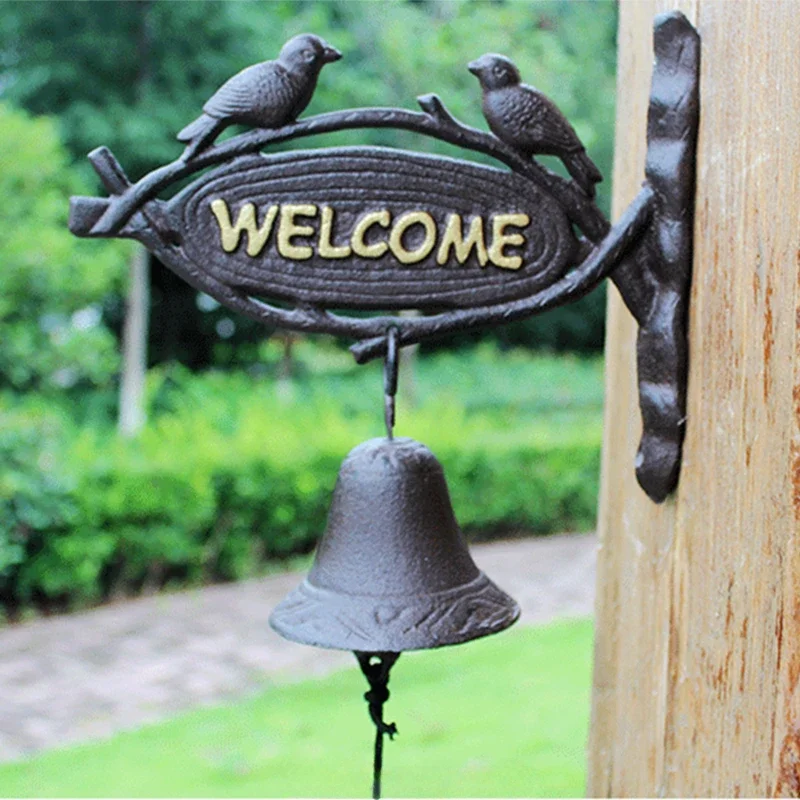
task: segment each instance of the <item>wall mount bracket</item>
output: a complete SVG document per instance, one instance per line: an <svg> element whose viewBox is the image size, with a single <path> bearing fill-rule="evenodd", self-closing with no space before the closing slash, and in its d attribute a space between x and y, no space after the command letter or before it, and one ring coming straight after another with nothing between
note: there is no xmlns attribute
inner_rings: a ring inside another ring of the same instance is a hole
<svg viewBox="0 0 800 800"><path fill-rule="evenodd" d="M699 35L681 12L657 16L654 26L654 64L647 127L647 149L644 186L613 227L593 201L594 169L573 129L550 100L520 82L512 61L470 63L482 84L485 114L493 134L472 128L455 119L436 95L420 96L421 113L398 108L366 108L338 111L295 120L304 103L281 115L264 99L238 110L231 105L234 96L258 97L276 63L318 59L303 102L308 103L322 65L341 56L315 36L296 37L285 45L278 60L248 68L225 84L204 107L204 114L178 136L189 143L182 157L131 183L113 153L102 146L88 155L110 197L72 197L69 229L78 236L135 238L181 278L227 307L269 326L355 338L351 351L359 363L385 355L390 335L400 348L442 334L510 323L581 298L609 276L638 324L637 361L643 432L636 460L636 477L649 498L661 503L677 485L686 418L687 328L692 255L696 144L699 116ZM323 149L264 155L263 147L317 134L355 128L401 128L493 157L510 169L497 169L465 161L373 147ZM346 316L331 309L401 310L422 309L426 316ZM531 157L543 153L560 155L575 180L565 180ZM255 130L213 144L224 125L246 122ZM175 183L198 173L206 173L168 200L158 198ZM522 104L514 115L502 104L510 99ZM334 237L352 228L348 244Z"/></svg>

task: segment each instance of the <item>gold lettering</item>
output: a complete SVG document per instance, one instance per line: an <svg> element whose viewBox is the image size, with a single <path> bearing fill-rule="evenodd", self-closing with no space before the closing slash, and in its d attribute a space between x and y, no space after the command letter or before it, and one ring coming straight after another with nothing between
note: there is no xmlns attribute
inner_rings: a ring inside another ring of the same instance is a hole
<svg viewBox="0 0 800 800"><path fill-rule="evenodd" d="M389 246L394 256L403 264L412 264L421 261L430 253L434 246L436 238L436 226L432 217L426 212L416 211L407 213L398 218L390 233ZM421 244L414 250L410 251L405 248L402 242L403 235L414 224L421 224L425 230L425 235Z"/></svg>
<svg viewBox="0 0 800 800"><path fill-rule="evenodd" d="M356 222L349 244L334 244L335 209L331 206L318 207L314 204L269 205L259 227L257 207L251 202L244 203L238 211L235 223L231 220L231 211L226 199L216 198L210 202L210 208L219 226L221 246L229 254L240 246L243 233L247 236L246 253L252 257L258 256L264 249L279 217L276 233L277 252L286 259L308 260L315 254L311 244L294 243L294 237L314 236L315 228L308 224L298 224L297 217L313 218L320 214L319 238L317 252L320 257L330 259L344 259L354 254L363 258L378 259L389 250L402 265L417 264L433 252L437 239L437 224L429 213L422 211L410 211L399 216L392 225L391 213L385 209L366 213ZM481 266L491 263L498 268L516 270L522 266L522 256L506 254L505 247L524 245L526 240L521 231L507 232L508 228L526 228L530 223L530 216L522 213L492 215L492 244L487 248L484 219L480 216L471 217L466 235L461 214L451 213L447 217L435 261L442 266L454 257L457 264L465 264L472 254ZM422 225L423 239L411 250L402 241L414 225ZM390 229L388 239L367 243L367 238L373 226Z"/></svg>
<svg viewBox="0 0 800 800"><path fill-rule="evenodd" d="M229 208L225 200L218 198L211 202L210 207L218 222L220 229L221 244L225 252L233 252L238 246L243 231L247 233L248 241L246 249L247 254L253 257L257 256L265 246L278 212L278 205L273 205L268 208L262 227L258 227L256 216L256 209L254 203L246 203L241 207L235 225L231 221Z"/></svg>
<svg viewBox="0 0 800 800"><path fill-rule="evenodd" d="M319 238L318 253L321 257L334 259L341 258L346 258L350 256L352 252L351 247L344 245L333 245L331 241L334 216L334 210L329 206L324 206L321 211L321 224Z"/></svg>
<svg viewBox="0 0 800 800"><path fill-rule="evenodd" d="M312 257L313 251L309 245L294 245L291 240L295 236L310 236L314 234L314 228L308 225L300 225L295 222L295 216L315 217L318 209L314 204L288 204L281 206L277 245L280 255L290 260L306 260Z"/></svg>
<svg viewBox="0 0 800 800"><path fill-rule="evenodd" d="M380 258L388 249L388 245L384 241L366 244L365 237L368 230L372 225L378 225L384 228L388 228L391 221L390 211L385 210L367 213L359 220L352 233L351 242L353 252L359 256L366 258Z"/></svg>
<svg viewBox="0 0 800 800"><path fill-rule="evenodd" d="M488 257L484 236L483 219L478 215L471 220L466 240L462 234L462 217L458 214L450 214L447 219L446 226L437 255L437 263L442 266L448 261L451 248L455 249L455 256L458 264L464 264L473 248L475 249L478 262L482 267L487 265Z"/></svg>
<svg viewBox="0 0 800 800"><path fill-rule="evenodd" d="M505 227L511 226L523 228L530 224L530 217L526 214L498 214L493 217L493 240L488 252L489 258L495 266L506 269L518 270L522 264L522 259L519 255L509 256L504 255L503 250L505 246L525 245L525 237L520 233L505 233Z"/></svg>

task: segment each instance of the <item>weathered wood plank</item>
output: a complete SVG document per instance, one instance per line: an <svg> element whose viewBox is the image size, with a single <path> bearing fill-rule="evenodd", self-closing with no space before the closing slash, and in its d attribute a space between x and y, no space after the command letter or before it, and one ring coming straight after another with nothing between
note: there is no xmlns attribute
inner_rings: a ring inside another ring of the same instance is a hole
<svg viewBox="0 0 800 800"><path fill-rule="evenodd" d="M680 486L675 497L659 508L647 501L629 471L640 428L634 379L635 326L617 296L610 296L607 350L607 403L601 506L595 678L588 792L593 795L800 795L800 549L795 541L800 528L800 340L797 327L800 268L800 19L795 2L679 2L702 36L701 108L690 343L688 422ZM641 183L653 14L675 6L658 0L621 3L615 209L619 214Z"/></svg>

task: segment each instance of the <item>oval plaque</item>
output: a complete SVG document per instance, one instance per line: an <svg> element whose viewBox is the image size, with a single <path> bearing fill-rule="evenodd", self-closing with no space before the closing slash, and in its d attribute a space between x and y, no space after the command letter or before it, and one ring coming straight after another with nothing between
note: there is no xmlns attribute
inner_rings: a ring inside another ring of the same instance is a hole
<svg viewBox="0 0 800 800"><path fill-rule="evenodd" d="M177 224L184 256L225 285L250 294L318 305L328 308L377 309L476 307L524 297L560 278L573 265L577 242L565 213L554 198L531 182L512 172L459 160L379 148L336 148L271 155L244 155L196 180L169 203L170 216Z"/></svg>

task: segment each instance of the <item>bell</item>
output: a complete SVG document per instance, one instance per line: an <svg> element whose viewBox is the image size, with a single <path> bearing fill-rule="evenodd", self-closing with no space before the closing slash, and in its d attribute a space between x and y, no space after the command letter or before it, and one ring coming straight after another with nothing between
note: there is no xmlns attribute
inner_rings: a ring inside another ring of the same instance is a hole
<svg viewBox="0 0 800 800"><path fill-rule="evenodd" d="M371 689L364 695L375 727L372 798L380 799L384 734L392 738L397 732L396 724L383 721L383 705L389 697L389 673L401 652L458 644L503 630L515 622L520 612L518 605L479 570L472 559L456 521L440 463L426 446L408 438L393 438L395 378L386 384L387 438L372 439L354 448L343 462L334 491L327 527L319 544L312 568L305 580L278 605L270 617L270 625L285 638L310 645L354 651ZM393 363L391 335L388 361Z"/></svg>
<svg viewBox="0 0 800 800"><path fill-rule="evenodd" d="M427 447L409 438L376 438L353 448L340 469L326 528L308 577L278 605L270 617L270 625L285 638L306 644L370 654L393 653L458 644L506 629L519 618L519 606L476 567L455 519L441 464Z"/></svg>

